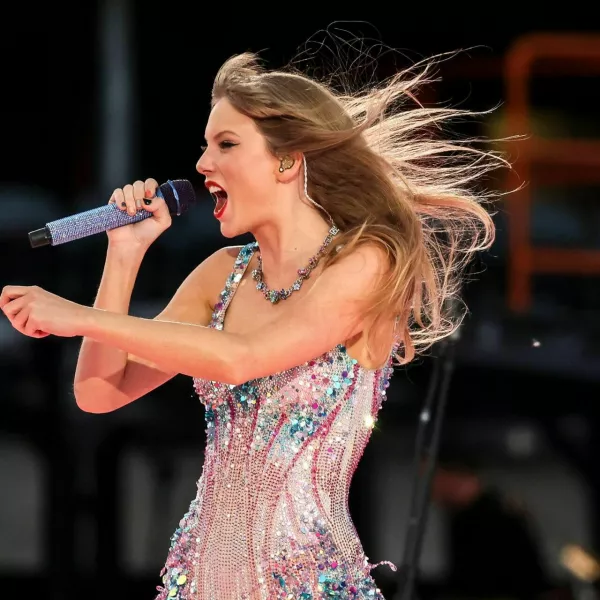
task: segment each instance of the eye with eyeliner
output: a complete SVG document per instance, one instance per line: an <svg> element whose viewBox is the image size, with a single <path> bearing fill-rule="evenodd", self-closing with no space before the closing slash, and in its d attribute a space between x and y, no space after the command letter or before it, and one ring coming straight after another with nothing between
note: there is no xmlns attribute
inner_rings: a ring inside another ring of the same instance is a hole
<svg viewBox="0 0 600 600"><path fill-rule="evenodd" d="M219 141L218 145L221 150L226 150L238 145L239 144L226 140L224 140L220 142ZM206 152L208 146L203 144L200 148L202 153Z"/></svg>

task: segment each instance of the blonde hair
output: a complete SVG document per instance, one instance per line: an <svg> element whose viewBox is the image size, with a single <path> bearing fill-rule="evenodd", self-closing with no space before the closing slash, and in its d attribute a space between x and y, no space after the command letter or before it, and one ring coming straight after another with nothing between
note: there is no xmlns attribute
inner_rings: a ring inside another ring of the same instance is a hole
<svg viewBox="0 0 600 600"><path fill-rule="evenodd" d="M366 312L367 336L379 319L398 318L396 330L400 340L396 357L401 364L411 361L416 353L453 332L462 318L449 310L447 301L458 296L461 274L474 253L489 247L494 240L494 224L481 202L487 197L476 192L472 184L502 160L491 152L438 136L441 122L471 114L464 110L449 108L403 107L407 100L414 100L414 91L427 81L433 62L427 62L417 74L407 71L396 74L379 85L371 85L353 94L336 92L332 86L315 80L292 69L266 71L255 54L243 53L227 60L217 73L212 90L212 104L225 97L239 112L254 120L273 154L280 156L296 152L304 154L308 169L308 191L311 198L322 207L340 229L340 234L324 259L325 269L361 244L374 243L385 250L389 267L371 296Z"/></svg>

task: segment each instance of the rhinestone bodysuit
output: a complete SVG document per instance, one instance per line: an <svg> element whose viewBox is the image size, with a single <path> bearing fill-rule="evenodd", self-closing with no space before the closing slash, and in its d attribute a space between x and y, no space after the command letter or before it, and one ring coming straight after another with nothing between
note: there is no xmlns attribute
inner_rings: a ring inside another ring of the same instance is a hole
<svg viewBox="0 0 600 600"><path fill-rule="evenodd" d="M291 369L236 386L213 381L194 379L194 387L204 405L207 437L204 464L196 496L173 535L157 600L252 600L383 599L370 574L373 567L366 558L349 513L348 496L351 479L368 440L392 373L391 358L382 369L372 370L362 367L348 355L342 344L323 355ZM226 311L257 246L255 242L242 248L214 310L211 327L222 330Z"/></svg>

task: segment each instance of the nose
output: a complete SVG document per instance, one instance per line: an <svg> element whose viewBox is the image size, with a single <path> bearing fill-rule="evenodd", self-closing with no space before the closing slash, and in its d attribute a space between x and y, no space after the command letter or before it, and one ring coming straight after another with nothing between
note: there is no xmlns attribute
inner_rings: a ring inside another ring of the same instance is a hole
<svg viewBox="0 0 600 600"><path fill-rule="evenodd" d="M196 169L199 174L205 175L213 171L214 167L213 162L209 155L209 151L204 151L198 160L196 164Z"/></svg>

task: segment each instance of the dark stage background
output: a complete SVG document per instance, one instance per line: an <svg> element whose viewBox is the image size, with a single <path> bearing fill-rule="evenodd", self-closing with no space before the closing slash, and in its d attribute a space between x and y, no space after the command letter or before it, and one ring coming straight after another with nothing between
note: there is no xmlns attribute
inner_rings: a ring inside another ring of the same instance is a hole
<svg viewBox="0 0 600 600"><path fill-rule="evenodd" d="M458 133L500 137L516 133L531 134L534 141L506 147L518 176L530 183L523 192L497 206L498 240L481 261L464 294L471 311L461 331L444 426L443 453L476 464L484 488L502 493L501 507L532 531L532 550L517 569L515 559L527 543L517 536L484 535L496 512L476 514L474 522L483 539L461 546L459 527L441 501L431 505L417 586L423 598L463 597L455 586L457 555L474 551L472 578L484 567L521 582L525 597L595 597L597 573L567 559L569 544L593 554L600 549L599 388L600 163L599 118L600 33L589 9L574 3L524 12L525 5L369 4L353 15L346 6L313 7L300 3L242 6L105 0L68 7L16 5L6 10L2 35L2 159L0 163L0 284L35 284L85 305L93 302L102 270L107 238L103 234L54 248L30 249L26 233L54 219L106 203L113 189L138 179L190 178L203 201L175 223L148 252L134 295L132 314L151 317L158 313L187 274L210 253L224 244L195 164L200 152L213 75L226 57L247 50L261 51L271 65L281 65L337 28L378 39L398 51L384 55L374 76L381 77L434 53L466 50L439 65L440 82L423 90L423 100L494 112L456 127ZM187 378L179 377L134 404L107 415L84 414L75 405L71 387L80 339L31 340L18 335L3 318L0 323L0 587L2 597L60 599L152 599L173 530L193 497L203 461L204 411ZM396 372L385 404L351 488L351 511L370 561L402 562L417 422L437 351ZM520 118L518 67L531 59L536 63L527 82L529 119ZM381 566L373 574L385 595L391 599L397 586L392 571ZM554 249L536 259L543 273L527 273L530 245ZM475 597L503 597L491 575ZM492 183L501 192L515 183L499 177ZM543 586L527 592L540 570Z"/></svg>

